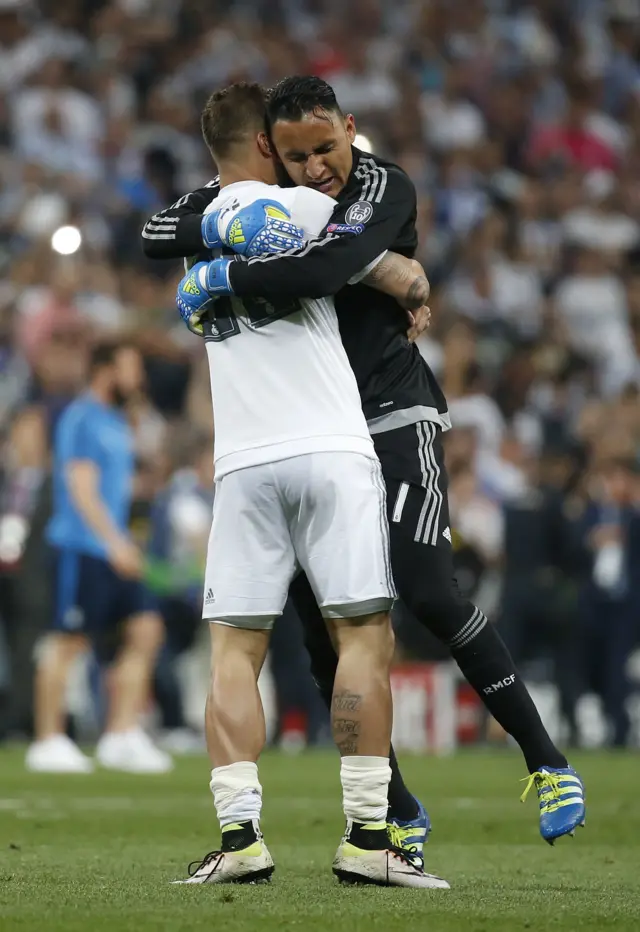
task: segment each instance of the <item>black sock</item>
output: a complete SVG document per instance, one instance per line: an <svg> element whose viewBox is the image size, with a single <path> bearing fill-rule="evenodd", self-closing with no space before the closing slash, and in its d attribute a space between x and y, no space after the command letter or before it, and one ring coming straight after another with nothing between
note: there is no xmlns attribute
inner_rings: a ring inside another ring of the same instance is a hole
<svg viewBox="0 0 640 932"><path fill-rule="evenodd" d="M414 797L405 785L393 747L391 746L389 759L391 770L391 777L388 792L388 801L389 805L388 818L394 817L402 821L410 821L418 816L418 806Z"/></svg>
<svg viewBox="0 0 640 932"><path fill-rule="evenodd" d="M228 852L238 851L248 847L256 841L258 837L256 831L253 821L249 820L230 827L225 827L222 832L221 851Z"/></svg>
<svg viewBox="0 0 640 932"><path fill-rule="evenodd" d="M538 770L541 766L560 767L568 766L566 758L555 746L546 730L534 703L501 637L491 623L487 622L469 642L460 647L456 647L454 638L451 647L451 652L463 674L476 691L493 717L519 744L530 772Z"/></svg>
<svg viewBox="0 0 640 932"><path fill-rule="evenodd" d="M353 821L348 832L348 840L356 847L367 850L382 850L388 847L390 843L386 828L386 824L377 829L365 828L363 823Z"/></svg>

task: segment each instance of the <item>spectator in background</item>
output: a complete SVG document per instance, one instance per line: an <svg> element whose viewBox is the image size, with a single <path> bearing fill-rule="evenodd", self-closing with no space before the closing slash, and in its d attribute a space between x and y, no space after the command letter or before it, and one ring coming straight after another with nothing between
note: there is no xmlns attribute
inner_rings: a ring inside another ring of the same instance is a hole
<svg viewBox="0 0 640 932"><path fill-rule="evenodd" d="M142 554L127 534L133 477L132 436L122 409L140 388L143 365L136 349L121 343L100 344L92 350L88 392L68 407L57 428L53 458L53 516L47 533L55 551L56 575L54 626L38 662L35 684L35 740L26 753L27 769L46 772L89 772L94 763L65 734L65 702L66 686L72 661L90 644L100 662L110 661L113 642L122 624L122 639L110 675L109 712L105 731L97 747L97 758L104 767L135 772L163 772L171 768L171 759L153 745L138 723L146 701L155 660L163 640L162 623L141 581L143 570Z"/></svg>
<svg viewBox="0 0 640 932"><path fill-rule="evenodd" d="M582 525L582 541L587 554L586 571L580 595L581 628L578 649L582 648L584 687L593 688L601 698L608 728L608 742L615 747L626 747L629 736L630 723L626 703L630 690L627 661L639 634L640 584L638 570L640 559L640 468L636 460L617 459L605 462L592 479L590 497Z"/></svg>

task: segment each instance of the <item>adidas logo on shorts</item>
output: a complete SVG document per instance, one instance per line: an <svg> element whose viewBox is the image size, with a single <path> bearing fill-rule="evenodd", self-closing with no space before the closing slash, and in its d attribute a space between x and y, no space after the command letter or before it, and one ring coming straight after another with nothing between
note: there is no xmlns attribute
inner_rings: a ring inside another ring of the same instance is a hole
<svg viewBox="0 0 640 932"><path fill-rule="evenodd" d="M210 605L215 603L215 597L212 589L210 587L206 593L204 601L205 606Z"/></svg>
<svg viewBox="0 0 640 932"><path fill-rule="evenodd" d="M451 532L449 527L447 527L442 531L442 535L450 544L452 541L452 537Z"/></svg>

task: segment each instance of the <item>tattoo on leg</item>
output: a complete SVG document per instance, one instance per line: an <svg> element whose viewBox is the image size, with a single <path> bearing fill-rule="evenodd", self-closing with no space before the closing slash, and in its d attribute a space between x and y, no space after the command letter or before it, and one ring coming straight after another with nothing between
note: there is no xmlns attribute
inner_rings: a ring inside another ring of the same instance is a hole
<svg viewBox="0 0 640 932"><path fill-rule="evenodd" d="M354 694L346 691L334 694L333 701L333 707L335 712L343 712L347 711L352 712L356 712L360 710L362 702L362 696L358 694Z"/></svg>
<svg viewBox="0 0 640 932"><path fill-rule="evenodd" d="M332 723L333 735L338 749L341 755L354 754L358 752L358 741L360 733L360 721L350 718L334 718Z"/></svg>
<svg viewBox="0 0 640 932"><path fill-rule="evenodd" d="M348 734L356 736L359 736L360 722L352 719L334 719L333 724L333 728L336 734Z"/></svg>
<svg viewBox="0 0 640 932"><path fill-rule="evenodd" d="M360 722L352 719L338 718L333 720L333 733L336 744L339 751L342 756L349 754L356 754L358 750L358 740L360 732Z"/></svg>

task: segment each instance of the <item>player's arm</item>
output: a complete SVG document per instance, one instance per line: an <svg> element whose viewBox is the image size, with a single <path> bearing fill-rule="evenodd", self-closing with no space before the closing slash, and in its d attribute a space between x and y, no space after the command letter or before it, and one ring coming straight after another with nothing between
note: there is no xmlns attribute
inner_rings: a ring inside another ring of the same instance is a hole
<svg viewBox="0 0 640 932"><path fill-rule="evenodd" d="M430 286L422 266L417 260L407 258L392 252L386 252L383 256L363 277L357 276L351 279L351 283L359 282L374 288L395 298L402 307L408 310L416 310L426 305L430 294Z"/></svg>
<svg viewBox="0 0 640 932"><path fill-rule="evenodd" d="M368 267L397 241L403 230L414 225L416 210L416 194L412 182L399 168L386 171L386 186L379 185L380 194L372 201L363 202L371 212L365 223L350 225L341 221L341 210L337 209L325 233L301 247L273 256L262 256L243 261L220 260L222 282L219 293L232 293L240 297L261 297L274 301L285 298L316 298L335 294L364 269ZM223 292L222 283L230 290ZM348 221L348 208L344 219Z"/></svg>
<svg viewBox="0 0 640 932"><path fill-rule="evenodd" d="M142 231L142 246L144 254L149 258L163 260L189 257L201 253L205 248L202 231L202 220L205 209L218 194L217 178L204 187L183 196L173 205L153 215L145 224Z"/></svg>
<svg viewBox="0 0 640 932"><path fill-rule="evenodd" d="M81 419L58 446L56 452L66 463L64 477L71 500L80 515L104 546L110 563L120 575L133 578L141 576L142 571L141 553L129 537L116 526L100 493L100 471L97 461L97 439L95 429L91 427L86 419Z"/></svg>

